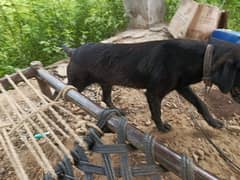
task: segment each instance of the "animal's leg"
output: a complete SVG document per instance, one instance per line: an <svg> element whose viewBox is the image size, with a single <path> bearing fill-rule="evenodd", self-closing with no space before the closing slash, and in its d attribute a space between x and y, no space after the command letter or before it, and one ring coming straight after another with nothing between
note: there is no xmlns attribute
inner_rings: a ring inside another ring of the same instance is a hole
<svg viewBox="0 0 240 180"><path fill-rule="evenodd" d="M152 117L158 129L163 132L168 132L171 128L171 126L167 123L163 123L161 119L161 109L160 111L161 106L161 102L164 96L160 97L159 97L158 93L147 90L145 94L148 102Z"/></svg>
<svg viewBox="0 0 240 180"><path fill-rule="evenodd" d="M123 113L123 111L118 109L113 103L111 97L112 86L108 84L100 84L102 89L102 94L103 92L102 97L102 99L106 104L109 108L116 109L120 110L119 111L123 116L126 115L124 111Z"/></svg>
<svg viewBox="0 0 240 180"><path fill-rule="evenodd" d="M208 110L208 109L204 102L193 92L191 88L187 86L188 87L180 88L182 89L177 89L178 93L180 94L192 104L195 106L198 111L203 117L209 125L215 128L221 128L223 127L223 123L221 121L214 119Z"/></svg>
<svg viewBox="0 0 240 180"><path fill-rule="evenodd" d="M69 80L68 85L71 85L77 88L78 92L81 93L85 88L91 84L90 82L84 81L70 82Z"/></svg>
<svg viewBox="0 0 240 180"><path fill-rule="evenodd" d="M108 107L112 108L116 108L112 102L111 96L112 86L107 84L101 84L102 92L102 99L106 104Z"/></svg>

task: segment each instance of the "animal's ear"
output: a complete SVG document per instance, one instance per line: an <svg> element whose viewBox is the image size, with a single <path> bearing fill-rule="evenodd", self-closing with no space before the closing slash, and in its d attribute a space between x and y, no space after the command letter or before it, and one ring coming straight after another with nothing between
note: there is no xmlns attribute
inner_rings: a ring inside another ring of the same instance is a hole
<svg viewBox="0 0 240 180"><path fill-rule="evenodd" d="M236 66L231 59L228 59L223 65L222 63L222 67L216 69L216 71L213 76L213 81L220 89L223 93L225 93L229 92L232 88L234 83L237 70Z"/></svg>

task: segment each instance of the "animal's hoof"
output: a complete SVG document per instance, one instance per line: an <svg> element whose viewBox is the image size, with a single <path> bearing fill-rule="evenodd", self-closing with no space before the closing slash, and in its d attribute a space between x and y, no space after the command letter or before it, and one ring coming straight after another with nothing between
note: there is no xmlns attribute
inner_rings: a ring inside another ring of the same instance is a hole
<svg viewBox="0 0 240 180"><path fill-rule="evenodd" d="M219 129L224 127L224 125L221 121L214 119L213 120L209 122L209 125L213 127L214 128L215 128Z"/></svg>
<svg viewBox="0 0 240 180"><path fill-rule="evenodd" d="M171 129L171 125L167 124L169 123L164 123L160 126L158 126L159 131L165 132L169 132Z"/></svg>

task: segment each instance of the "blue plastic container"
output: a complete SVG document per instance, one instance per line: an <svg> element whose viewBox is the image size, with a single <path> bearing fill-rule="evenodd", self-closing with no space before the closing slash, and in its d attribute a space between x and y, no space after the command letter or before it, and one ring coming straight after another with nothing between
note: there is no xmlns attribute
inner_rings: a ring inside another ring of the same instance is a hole
<svg viewBox="0 0 240 180"><path fill-rule="evenodd" d="M211 38L213 38L226 41L236 44L239 44L240 46L240 32L238 32L226 29L218 29L214 30L211 36Z"/></svg>

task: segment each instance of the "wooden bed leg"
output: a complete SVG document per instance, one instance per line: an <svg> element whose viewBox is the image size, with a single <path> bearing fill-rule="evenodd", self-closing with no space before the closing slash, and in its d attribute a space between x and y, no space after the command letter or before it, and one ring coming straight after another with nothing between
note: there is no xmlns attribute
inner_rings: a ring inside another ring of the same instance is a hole
<svg viewBox="0 0 240 180"><path fill-rule="evenodd" d="M38 82L40 88L43 94L44 94L51 99L53 98L53 94L52 93L49 85L46 81L42 79L38 76L36 76L36 78ZM42 63L39 61L33 61L32 63L31 61L30 67L34 69L35 70L37 70L43 67Z"/></svg>

